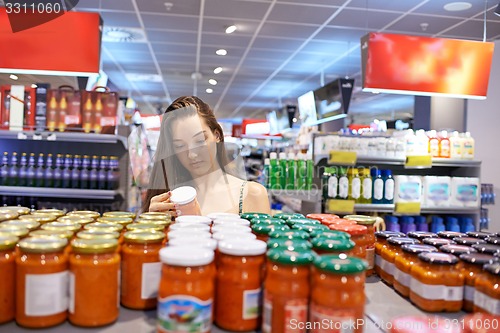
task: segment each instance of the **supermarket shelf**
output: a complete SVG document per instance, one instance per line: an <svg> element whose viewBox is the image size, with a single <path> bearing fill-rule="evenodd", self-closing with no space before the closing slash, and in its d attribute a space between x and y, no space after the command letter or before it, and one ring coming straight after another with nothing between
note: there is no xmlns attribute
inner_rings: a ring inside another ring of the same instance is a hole
<svg viewBox="0 0 500 333"><path fill-rule="evenodd" d="M439 167L481 167L481 161L473 160L452 159L440 158L433 158L432 162L432 166ZM358 155L357 158L357 164L390 165L404 165L406 160L405 158L396 158L380 157L366 156ZM314 155L314 163L317 164L323 160L328 161L329 155L326 154Z"/></svg>
<svg viewBox="0 0 500 333"><path fill-rule="evenodd" d="M0 186L0 195L15 196L51 197L58 198L84 199L113 200L119 193L118 191L108 190L96 190L64 188L46 188L32 187L10 186Z"/></svg>
<svg viewBox="0 0 500 333"><path fill-rule="evenodd" d="M287 197L304 201L321 201L322 199L322 195L321 191L317 190L308 190L310 191L304 190L273 190L271 189L267 191L269 191L271 195L279 197Z"/></svg>
<svg viewBox="0 0 500 333"><path fill-rule="evenodd" d="M127 147L127 138L119 135L105 134L70 132L46 132L24 131L16 131L0 130L0 139L36 140L45 141L73 142L86 143L107 143L114 144L120 142L125 150Z"/></svg>
<svg viewBox="0 0 500 333"><path fill-rule="evenodd" d="M435 208L431 208L421 207L421 214L474 214L479 212L479 207L449 207ZM354 209L360 212L372 212L389 213L393 213L395 208L395 204L355 204Z"/></svg>

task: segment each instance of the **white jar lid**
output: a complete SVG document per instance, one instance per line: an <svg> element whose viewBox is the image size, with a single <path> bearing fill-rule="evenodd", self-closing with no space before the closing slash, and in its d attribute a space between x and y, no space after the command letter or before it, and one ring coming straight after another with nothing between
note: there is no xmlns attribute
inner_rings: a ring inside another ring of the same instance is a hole
<svg viewBox="0 0 500 333"><path fill-rule="evenodd" d="M209 264L213 261L214 257L214 251L206 248L201 247L183 246L170 246L162 248L159 252L159 256L162 263L175 266L181 266L185 267L194 266L200 266Z"/></svg>
<svg viewBox="0 0 500 333"><path fill-rule="evenodd" d="M168 246L181 246L196 247L207 248L213 251L217 248L217 244L218 244L217 240L210 238L187 237L183 237L179 238L176 238L168 241Z"/></svg>
<svg viewBox="0 0 500 333"><path fill-rule="evenodd" d="M175 218L175 222L178 223L199 223L206 224L208 225L212 223L212 219L206 216L190 215L183 215Z"/></svg>
<svg viewBox="0 0 500 333"><path fill-rule="evenodd" d="M167 235L169 240L170 239L171 239L183 237L192 237L207 238L211 238L211 236L210 232L206 231L199 231L188 229L178 229L180 230L175 230L169 231Z"/></svg>
<svg viewBox="0 0 500 333"><path fill-rule="evenodd" d="M240 216L238 215L239 214L219 212L221 213L211 213L207 215L207 216L213 220L219 219L230 218L238 218L239 220Z"/></svg>
<svg viewBox="0 0 500 333"><path fill-rule="evenodd" d="M251 233L252 231L250 227L241 225L232 225L218 224L220 225L216 225L212 226L212 233L217 233L215 232L223 231L239 233Z"/></svg>
<svg viewBox="0 0 500 333"><path fill-rule="evenodd" d="M170 198L171 203L176 203L181 205L186 204L192 201L196 198L197 194L196 189L190 186L182 186L172 190L172 194Z"/></svg>
<svg viewBox="0 0 500 333"><path fill-rule="evenodd" d="M200 231L204 231L209 232L211 227L205 224L195 223L175 223L171 225L170 224L169 229L170 231L177 230L187 230Z"/></svg>
<svg viewBox="0 0 500 333"><path fill-rule="evenodd" d="M219 241L218 248L220 252L226 254L239 256L250 255L260 255L265 254L267 250L267 246L266 242L260 240L238 239L228 239L228 240Z"/></svg>
<svg viewBox="0 0 500 333"><path fill-rule="evenodd" d="M214 225L237 225L250 226L250 221L243 219L217 219L214 221Z"/></svg>
<svg viewBox="0 0 500 333"><path fill-rule="evenodd" d="M229 240L255 240L256 236L252 233L240 232L235 232L230 230L227 230L223 231L219 231L213 234L212 238L218 241Z"/></svg>

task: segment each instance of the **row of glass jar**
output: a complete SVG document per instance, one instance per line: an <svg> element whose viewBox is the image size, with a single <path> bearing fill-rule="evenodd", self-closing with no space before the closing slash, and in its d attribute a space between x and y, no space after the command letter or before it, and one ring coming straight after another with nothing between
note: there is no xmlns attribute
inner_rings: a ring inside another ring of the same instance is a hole
<svg viewBox="0 0 500 333"><path fill-rule="evenodd" d="M460 310L489 313L495 315L500 315L500 290L498 290L498 281L500 274L500 238L491 233L481 232L471 232L467 234L452 232L441 232L437 234L426 232L409 232L406 238L404 233L386 231L376 233L377 240L376 247L376 261L375 270L381 279L402 295L409 298L414 304L423 310L430 312L455 312Z"/></svg>

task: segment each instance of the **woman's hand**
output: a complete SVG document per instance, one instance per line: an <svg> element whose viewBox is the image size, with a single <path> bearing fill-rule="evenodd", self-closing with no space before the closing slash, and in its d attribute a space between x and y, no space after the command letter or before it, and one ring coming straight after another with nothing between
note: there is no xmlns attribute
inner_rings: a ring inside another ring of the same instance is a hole
<svg viewBox="0 0 500 333"><path fill-rule="evenodd" d="M171 191L164 193L157 195L151 198L149 209L149 212L168 212L172 214L172 215L176 217L182 213L178 210L178 206L170 201L171 193Z"/></svg>

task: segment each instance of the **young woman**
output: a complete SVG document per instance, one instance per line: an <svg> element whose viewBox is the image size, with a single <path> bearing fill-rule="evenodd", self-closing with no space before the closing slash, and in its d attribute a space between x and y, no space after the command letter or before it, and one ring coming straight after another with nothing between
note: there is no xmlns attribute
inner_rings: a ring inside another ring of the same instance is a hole
<svg viewBox="0 0 500 333"><path fill-rule="evenodd" d="M170 201L171 191L180 186L188 185L194 187L197 191L197 198L203 215L216 212L227 212L231 213L254 212L270 213L270 206L267 191L261 184L254 182L246 182L243 170L238 170L237 158L228 156L224 142L224 137L221 126L219 125L211 108L199 98L194 96L184 96L178 98L168 107L163 116L160 135L146 200L143 206L143 211L158 212L170 211L174 216L182 215L182 211Z"/></svg>

